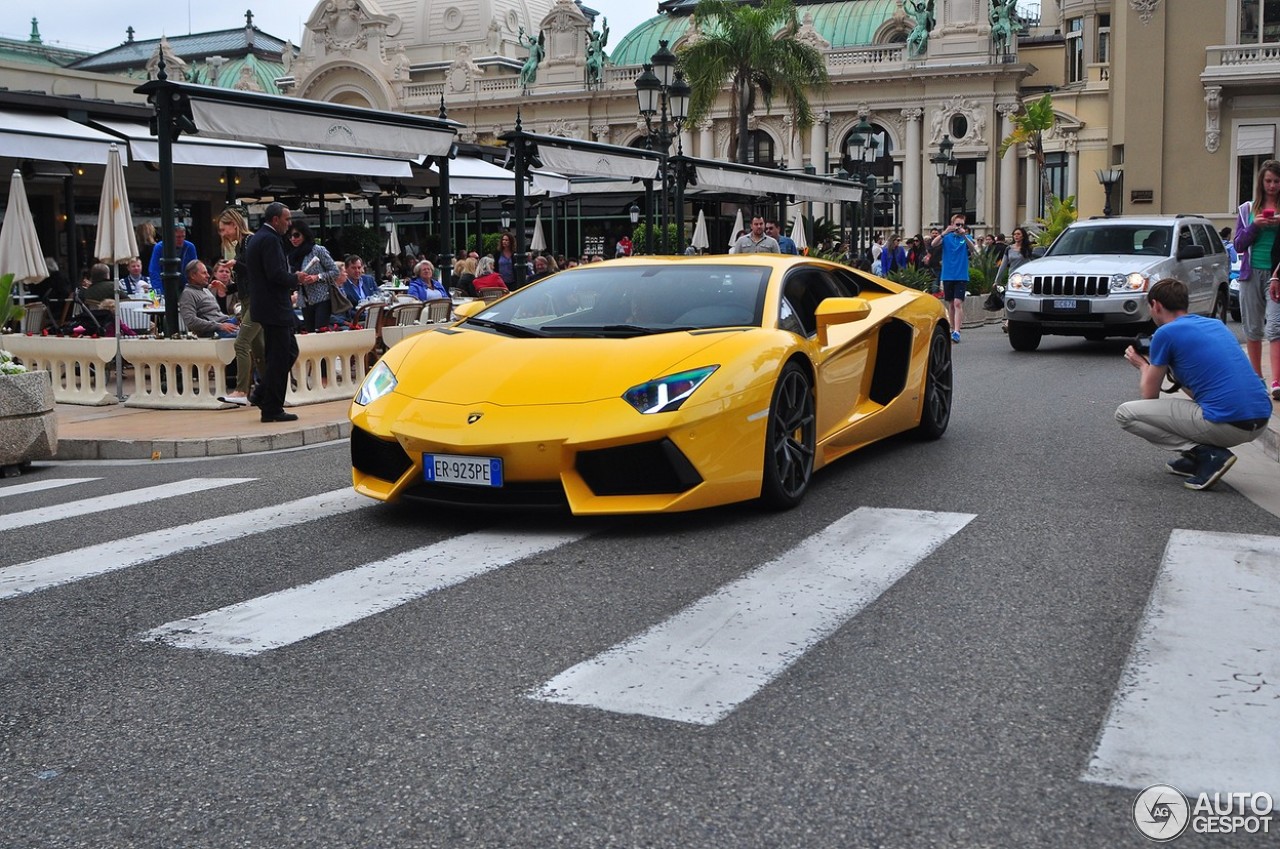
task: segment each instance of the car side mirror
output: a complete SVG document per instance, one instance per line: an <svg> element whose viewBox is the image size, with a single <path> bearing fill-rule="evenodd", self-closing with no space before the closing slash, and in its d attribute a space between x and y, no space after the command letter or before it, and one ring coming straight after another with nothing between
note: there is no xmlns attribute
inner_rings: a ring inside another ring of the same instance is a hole
<svg viewBox="0 0 1280 849"><path fill-rule="evenodd" d="M1046 252L1047 248L1044 246L1036 246L1032 248L1031 255L1032 258L1038 258L1043 256Z"/></svg>
<svg viewBox="0 0 1280 849"><path fill-rule="evenodd" d="M1188 245L1179 247L1176 257L1179 260L1184 260L1199 259L1205 257L1205 251L1203 246L1199 245Z"/></svg>
<svg viewBox="0 0 1280 849"><path fill-rule="evenodd" d="M854 322L867 318L871 313L871 305L866 299L853 297L829 297L820 302L815 312L819 343L824 346L828 344L828 327Z"/></svg>
<svg viewBox="0 0 1280 849"><path fill-rule="evenodd" d="M455 316L461 318L471 317L483 311L489 304L480 298L475 300L457 305L453 310Z"/></svg>

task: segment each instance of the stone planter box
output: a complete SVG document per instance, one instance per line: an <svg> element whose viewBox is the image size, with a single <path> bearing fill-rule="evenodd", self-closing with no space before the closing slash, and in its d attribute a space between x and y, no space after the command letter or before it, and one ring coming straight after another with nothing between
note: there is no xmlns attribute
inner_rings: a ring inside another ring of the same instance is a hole
<svg viewBox="0 0 1280 849"><path fill-rule="evenodd" d="M23 364L31 371L46 371L52 384L53 396L58 403L98 406L117 403L113 380L108 379L106 365L114 359L117 341L113 338L88 338L29 336L21 334L5 334L0 341L0 346L22 360Z"/></svg>
<svg viewBox="0 0 1280 849"><path fill-rule="evenodd" d="M377 329L368 328L361 330L300 334L296 338L300 354L292 370L290 386L286 394L285 406L294 406L352 398L366 375L366 357L374 348L377 338Z"/></svg>
<svg viewBox="0 0 1280 849"><path fill-rule="evenodd" d="M33 460L50 458L57 452L57 422L54 407L55 400L50 375L45 371L34 371L15 375L0 375L0 469L6 477L16 474L22 465Z"/></svg>

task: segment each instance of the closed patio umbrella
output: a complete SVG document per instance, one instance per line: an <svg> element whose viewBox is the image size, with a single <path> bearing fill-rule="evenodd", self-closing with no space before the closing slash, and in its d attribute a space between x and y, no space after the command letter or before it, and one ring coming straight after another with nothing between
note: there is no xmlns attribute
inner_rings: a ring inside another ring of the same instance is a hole
<svg viewBox="0 0 1280 849"><path fill-rule="evenodd" d="M30 209L21 172L15 169L12 175L9 197L3 224L0 228L0 275L12 273L19 289L20 300L23 293L23 284L44 280L49 276Z"/></svg>
<svg viewBox="0 0 1280 849"><path fill-rule="evenodd" d="M389 231L389 235L386 244L386 254L395 257L399 256L401 252L401 248L395 223L392 222L387 225Z"/></svg>
<svg viewBox="0 0 1280 849"><path fill-rule="evenodd" d="M541 220L540 210L535 220L535 224L529 247L530 251L539 252L546 250L546 243Z"/></svg>
<svg viewBox="0 0 1280 849"><path fill-rule="evenodd" d="M98 225L94 252L99 261L108 265L112 271L112 280L116 275L117 264L136 255L138 250L131 218L130 207L121 159L116 144L110 144L98 217ZM116 351L116 391L118 399L123 400L120 320L118 311L115 321Z"/></svg>
<svg viewBox="0 0 1280 849"><path fill-rule="evenodd" d="M701 251L703 251L710 247L704 210L699 210L698 216L692 236L690 244Z"/></svg>
<svg viewBox="0 0 1280 849"><path fill-rule="evenodd" d="M736 216L735 221L730 233L729 247L732 248L736 241L740 232L744 230L744 218L741 208L739 208Z"/></svg>
<svg viewBox="0 0 1280 849"><path fill-rule="evenodd" d="M798 252L804 255L808 248L802 216L797 216L793 224L790 237L795 244Z"/></svg>

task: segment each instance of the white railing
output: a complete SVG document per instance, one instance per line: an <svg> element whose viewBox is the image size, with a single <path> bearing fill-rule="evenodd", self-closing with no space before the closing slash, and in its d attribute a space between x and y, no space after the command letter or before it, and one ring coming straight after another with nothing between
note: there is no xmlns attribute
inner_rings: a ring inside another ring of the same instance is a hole
<svg viewBox="0 0 1280 849"><path fill-rule="evenodd" d="M864 65L875 65L893 63L903 63L906 59L907 49L905 44L890 44L859 48L838 50L827 53L826 58L828 67Z"/></svg>
<svg viewBox="0 0 1280 849"><path fill-rule="evenodd" d="M1229 67L1274 63L1280 63L1280 43L1264 43L1249 45L1230 45L1210 46L1206 48L1206 67L1218 66Z"/></svg>
<svg viewBox="0 0 1280 849"><path fill-rule="evenodd" d="M431 100L438 100L444 92L444 83L413 83L404 85L403 93L406 100L424 99Z"/></svg>
<svg viewBox="0 0 1280 849"><path fill-rule="evenodd" d="M112 381L108 379L107 364L115 359L116 343L115 338L102 338L98 339L14 334L0 336L0 347L18 357L29 370L49 371L55 402L83 405L98 406L118 403Z"/></svg>
<svg viewBox="0 0 1280 849"><path fill-rule="evenodd" d="M134 391L125 402L126 406L157 409L220 409L223 405L217 398L227 394L226 366L234 360L234 339L196 339L192 340L140 339L124 339L122 345L123 357L134 366Z"/></svg>
<svg viewBox="0 0 1280 849"><path fill-rule="evenodd" d="M285 406L294 406L352 398L366 374L366 357L374 347L378 336L375 328L361 330L303 334L297 336L299 355L291 373L291 385L286 395Z"/></svg>
<svg viewBox="0 0 1280 849"><path fill-rule="evenodd" d="M437 327L446 325L420 324L410 325L386 325L382 331L382 338L385 345L388 349L407 338L433 329Z"/></svg>

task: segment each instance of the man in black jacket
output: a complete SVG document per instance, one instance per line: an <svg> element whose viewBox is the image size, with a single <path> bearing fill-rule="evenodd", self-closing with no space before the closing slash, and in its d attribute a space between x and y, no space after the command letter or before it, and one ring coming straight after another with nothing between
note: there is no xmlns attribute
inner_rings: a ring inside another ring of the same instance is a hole
<svg viewBox="0 0 1280 849"><path fill-rule="evenodd" d="M291 297L298 284L315 283L317 276L303 272L291 273L288 268L282 237L290 228L291 212L283 203L273 202L266 207L263 220L258 230L249 240L244 253L244 269L255 321L262 325L265 347L265 368L258 396L262 422L284 422L297 420L297 415L285 412L283 407L291 368L298 355L298 347L294 336L297 318L293 310Z"/></svg>

